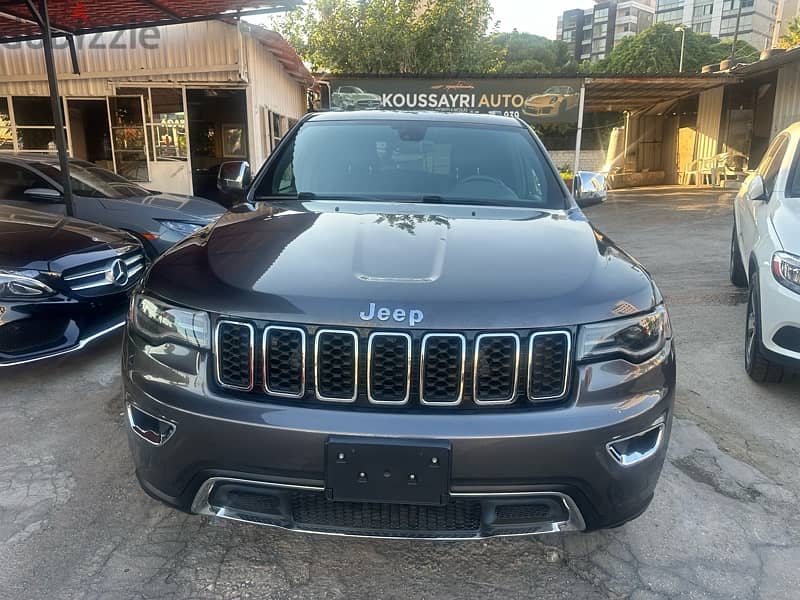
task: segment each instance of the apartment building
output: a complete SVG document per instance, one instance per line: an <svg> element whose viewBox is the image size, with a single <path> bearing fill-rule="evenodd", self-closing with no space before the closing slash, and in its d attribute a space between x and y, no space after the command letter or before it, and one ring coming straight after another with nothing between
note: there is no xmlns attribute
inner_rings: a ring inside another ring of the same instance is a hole
<svg viewBox="0 0 800 600"><path fill-rule="evenodd" d="M565 11L558 19L557 38L569 44L572 53L576 62L595 61L604 58L620 40L638 33L654 24L655 0L596 0L595 6L588 9L574 9Z"/></svg>
<svg viewBox="0 0 800 600"><path fill-rule="evenodd" d="M738 37L760 50L771 47L774 29L781 0L657 0L656 13L656 21L677 25L683 23L699 33L706 33L721 39L732 38L738 30Z"/></svg>

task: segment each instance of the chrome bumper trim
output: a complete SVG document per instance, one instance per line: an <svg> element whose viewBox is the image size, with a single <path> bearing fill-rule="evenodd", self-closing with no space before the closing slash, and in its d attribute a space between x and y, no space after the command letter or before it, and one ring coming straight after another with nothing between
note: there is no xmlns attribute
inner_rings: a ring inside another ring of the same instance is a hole
<svg viewBox="0 0 800 600"><path fill-rule="evenodd" d="M522 533L501 533L485 536L479 534L471 537L440 537L375 535L356 533L326 532L261 522L245 513L230 508L210 506L209 500L214 486L219 483L232 483L283 489L309 491L324 493L324 487L277 483L222 477L213 477L208 479L200 486L191 506L191 513L301 533L340 537L401 540L406 539L420 541L469 541L502 537L517 537L574 531L583 531L587 527L579 509L571 497L561 492L500 492L496 493L486 492L471 493L459 492L449 494L454 498L472 498L483 499L541 497L555 497L561 500L569 515L567 520L558 522L535 524L526 527L529 531Z"/></svg>

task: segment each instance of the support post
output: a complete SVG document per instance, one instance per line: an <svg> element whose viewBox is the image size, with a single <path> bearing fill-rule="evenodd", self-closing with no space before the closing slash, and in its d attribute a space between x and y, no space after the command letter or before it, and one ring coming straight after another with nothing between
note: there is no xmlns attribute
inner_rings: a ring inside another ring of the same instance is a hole
<svg viewBox="0 0 800 600"><path fill-rule="evenodd" d="M577 129L574 168L573 174L576 178L580 167L580 158L582 142L582 134L584 118L585 97L586 85L591 80L584 79L581 84L579 104L579 109Z"/></svg>
<svg viewBox="0 0 800 600"><path fill-rule="evenodd" d="M55 130L54 135L59 158L60 170L62 174L63 197L67 216L74 216L74 208L68 161L67 144L63 114L54 61L52 38L52 33L50 27L47 0L40 0L41 6L41 12L36 6L32 0L25 0L33 16L37 20L42 32L43 47L49 87Z"/></svg>

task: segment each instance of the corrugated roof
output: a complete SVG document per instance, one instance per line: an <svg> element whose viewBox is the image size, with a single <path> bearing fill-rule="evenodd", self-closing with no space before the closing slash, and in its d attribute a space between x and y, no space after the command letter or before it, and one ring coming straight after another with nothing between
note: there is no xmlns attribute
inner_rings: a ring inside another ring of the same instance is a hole
<svg viewBox="0 0 800 600"><path fill-rule="evenodd" d="M56 0L47 0L50 24L55 36L91 34L99 32L182 23L219 18L227 18L291 10L302 4L302 0ZM26 0L1 0L0 5L0 43L22 41L42 37L37 21L27 5Z"/></svg>
<svg viewBox="0 0 800 600"><path fill-rule="evenodd" d="M727 84L739 82L739 78L733 75L714 74L709 75L645 76L610 76L599 78L587 78L586 97L586 111L629 111L634 112L648 110L658 106L669 106L683 98Z"/></svg>

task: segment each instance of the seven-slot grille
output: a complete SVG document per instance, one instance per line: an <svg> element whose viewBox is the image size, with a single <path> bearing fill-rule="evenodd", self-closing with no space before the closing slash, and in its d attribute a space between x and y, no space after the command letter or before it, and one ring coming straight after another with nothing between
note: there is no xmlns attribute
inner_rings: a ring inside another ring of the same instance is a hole
<svg viewBox="0 0 800 600"><path fill-rule="evenodd" d="M256 328L250 323L222 319L218 321L215 337L215 371L217 382L225 388L293 399L315 398L319 401L399 406L412 403L444 407L471 403L475 405L511 405L523 397L534 403L562 401L568 393L571 353L571 333L567 331L538 332L526 335L515 333L485 333L472 337L451 333L427 333L371 332L363 337L354 330L313 328L271 325L260 331L260 348L256 350Z"/></svg>

